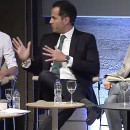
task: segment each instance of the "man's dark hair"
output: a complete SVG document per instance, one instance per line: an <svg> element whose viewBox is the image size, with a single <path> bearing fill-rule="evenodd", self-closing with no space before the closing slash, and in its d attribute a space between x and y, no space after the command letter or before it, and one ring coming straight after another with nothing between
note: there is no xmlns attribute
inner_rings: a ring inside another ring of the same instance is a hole
<svg viewBox="0 0 130 130"><path fill-rule="evenodd" d="M67 1L58 1L54 3L52 7L54 8L55 7L59 7L60 8L59 15L60 16L63 18L67 16L71 17L70 18L70 23L73 25L75 21L77 15L77 11L74 5L70 3L70 2L66 0Z"/></svg>

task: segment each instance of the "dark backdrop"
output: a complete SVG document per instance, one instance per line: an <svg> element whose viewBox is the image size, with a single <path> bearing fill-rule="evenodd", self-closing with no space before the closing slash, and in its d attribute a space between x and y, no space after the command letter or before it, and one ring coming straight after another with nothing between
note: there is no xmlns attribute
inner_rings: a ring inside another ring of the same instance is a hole
<svg viewBox="0 0 130 130"><path fill-rule="evenodd" d="M98 15L109 16L129 16L130 12L130 7L129 9L130 1L128 0L68 0L72 3L77 7L78 15L95 15L100 16ZM42 14L44 15L48 15L50 14L50 10L53 3L54 2L58 0L42 0Z"/></svg>

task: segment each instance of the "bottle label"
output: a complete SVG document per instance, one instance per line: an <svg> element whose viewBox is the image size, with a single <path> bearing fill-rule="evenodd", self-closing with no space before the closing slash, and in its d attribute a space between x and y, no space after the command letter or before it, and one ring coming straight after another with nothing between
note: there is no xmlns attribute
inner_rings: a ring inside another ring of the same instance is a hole
<svg viewBox="0 0 130 130"><path fill-rule="evenodd" d="M20 109L20 97L13 97L13 108Z"/></svg>
<svg viewBox="0 0 130 130"><path fill-rule="evenodd" d="M56 82L54 85L54 103L61 103L62 101L62 84L61 86L60 82Z"/></svg>

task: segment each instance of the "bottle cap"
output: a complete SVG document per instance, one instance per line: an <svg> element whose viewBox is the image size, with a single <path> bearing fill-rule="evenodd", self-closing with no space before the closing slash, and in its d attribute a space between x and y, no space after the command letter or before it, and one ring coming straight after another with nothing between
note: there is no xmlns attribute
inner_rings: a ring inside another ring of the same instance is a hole
<svg viewBox="0 0 130 130"><path fill-rule="evenodd" d="M60 79L56 79L56 82L60 82Z"/></svg>
<svg viewBox="0 0 130 130"><path fill-rule="evenodd" d="M15 91L18 91L18 89L15 89Z"/></svg>

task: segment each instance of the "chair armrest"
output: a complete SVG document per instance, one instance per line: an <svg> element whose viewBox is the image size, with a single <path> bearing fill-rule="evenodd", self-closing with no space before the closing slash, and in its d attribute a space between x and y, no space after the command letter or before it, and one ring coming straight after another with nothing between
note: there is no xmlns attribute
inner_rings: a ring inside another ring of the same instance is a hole
<svg viewBox="0 0 130 130"><path fill-rule="evenodd" d="M95 83L99 81L99 77L93 77L92 79L93 83ZM34 81L38 81L39 76L33 76L32 79Z"/></svg>
<svg viewBox="0 0 130 130"><path fill-rule="evenodd" d="M92 80L93 83L95 83L99 81L99 77L93 77Z"/></svg>
<svg viewBox="0 0 130 130"><path fill-rule="evenodd" d="M16 78L16 76L12 75L8 77L9 79L9 81L15 80Z"/></svg>
<svg viewBox="0 0 130 130"><path fill-rule="evenodd" d="M1 82L1 85L4 85L10 82L11 81L15 80L17 78L13 75L12 75L8 77L4 77Z"/></svg>
<svg viewBox="0 0 130 130"><path fill-rule="evenodd" d="M38 81L39 76L33 76L32 79L34 81Z"/></svg>

